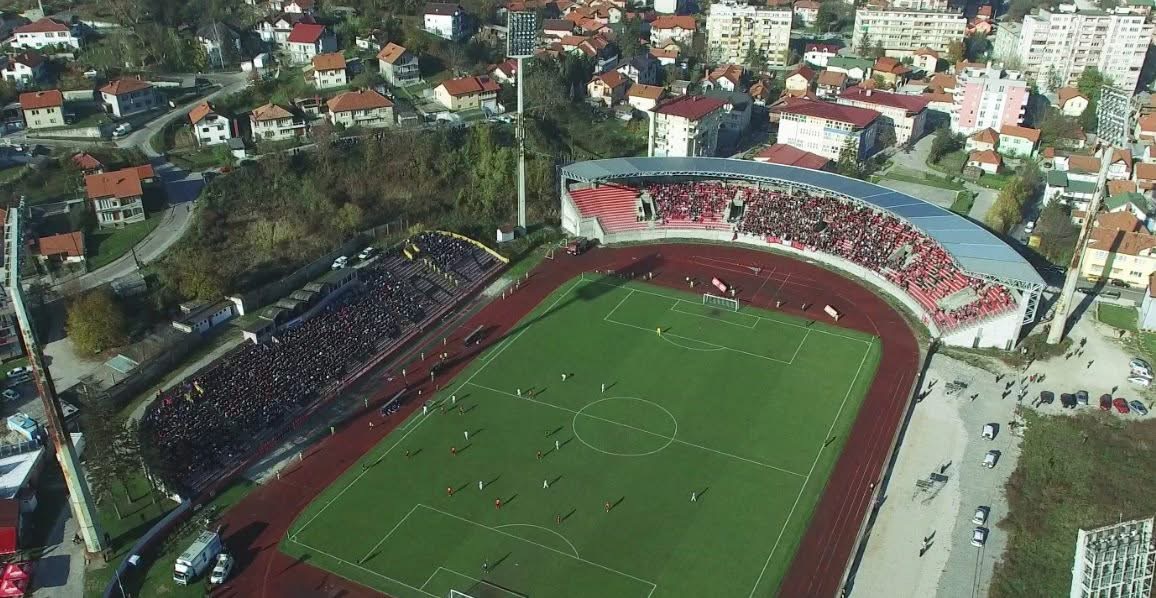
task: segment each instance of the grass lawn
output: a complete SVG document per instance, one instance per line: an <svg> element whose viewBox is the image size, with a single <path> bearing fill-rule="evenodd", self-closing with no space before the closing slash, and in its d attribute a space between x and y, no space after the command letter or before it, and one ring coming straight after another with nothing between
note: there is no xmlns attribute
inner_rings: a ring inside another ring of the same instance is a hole
<svg viewBox="0 0 1156 598"><path fill-rule="evenodd" d="M943 156L938 163L930 164L934 168L953 176L959 175L962 171L967 159L967 152L961 151L952 152Z"/></svg>
<svg viewBox="0 0 1156 598"><path fill-rule="evenodd" d="M88 254L88 266L91 271L106 265L126 254L137 244L156 228L163 216L163 211L157 211L148 215L145 221L132 224L116 229L104 229L87 236Z"/></svg>
<svg viewBox="0 0 1156 598"><path fill-rule="evenodd" d="M1017 468L1006 486L1010 509L1007 518L997 523L1008 535L1008 546L994 572L990 592L991 598L1051 597L1068 595L1078 528L1090 529L1140 517L1151 517L1156 508L1156 468L1145 466L1156 440L1156 426L1127 420L1134 417L1086 409L1078 416L1042 416L1029 411L1025 415L1027 427ZM1089 387L1093 397L1106 390L1099 390ZM998 521L1003 514L994 513Z"/></svg>
<svg viewBox="0 0 1156 598"><path fill-rule="evenodd" d="M169 153L170 160L180 168L190 171L199 171L229 165L231 161L227 152L221 145L203 148L198 148L192 151L177 151Z"/></svg>
<svg viewBox="0 0 1156 598"><path fill-rule="evenodd" d="M8 184L14 182L22 176L26 167L23 165L16 165L0 170L0 184Z"/></svg>
<svg viewBox="0 0 1156 598"><path fill-rule="evenodd" d="M1001 189L1014 179L1014 174L1007 173L999 174L984 173L975 183L983 187L995 190Z"/></svg>
<svg viewBox="0 0 1156 598"><path fill-rule="evenodd" d="M773 594L783 578L879 362L880 346L869 336L769 312L702 305L701 297L636 283L580 279L564 286L434 399L451 409L414 415L303 511L280 548L290 555L399 598L447 595L452 588L476 596L740 596Z"/></svg>
<svg viewBox="0 0 1156 598"><path fill-rule="evenodd" d="M1137 309L1102 303L1097 304L1097 318L1100 322L1119 329L1131 331L1137 331Z"/></svg>
<svg viewBox="0 0 1156 598"><path fill-rule="evenodd" d="M943 177L933 174L920 172L899 167L893 167L883 175L884 178L899 181L910 182L943 189L954 190L963 190L964 186L957 182L950 181Z"/></svg>

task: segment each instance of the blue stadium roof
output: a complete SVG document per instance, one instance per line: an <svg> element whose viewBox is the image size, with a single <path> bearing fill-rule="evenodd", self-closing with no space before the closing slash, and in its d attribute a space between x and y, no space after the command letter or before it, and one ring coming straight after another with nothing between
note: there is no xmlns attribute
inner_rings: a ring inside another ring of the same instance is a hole
<svg viewBox="0 0 1156 598"><path fill-rule="evenodd" d="M591 182L662 176L688 176L734 178L811 186L847 196L891 213L906 221L943 246L965 271L973 274L1040 285L1045 284L1038 273L1024 257L990 231L962 216L918 198L871 183L835 174L789 166L726 158L654 158L641 157L596 160L572 163L563 168L563 176L572 180Z"/></svg>

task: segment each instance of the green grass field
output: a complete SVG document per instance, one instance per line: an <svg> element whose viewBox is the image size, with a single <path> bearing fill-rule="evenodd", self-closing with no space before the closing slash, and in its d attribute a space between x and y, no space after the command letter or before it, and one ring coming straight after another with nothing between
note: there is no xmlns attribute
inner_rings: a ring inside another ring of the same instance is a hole
<svg viewBox="0 0 1156 598"><path fill-rule="evenodd" d="M291 528L282 551L393 596L445 598L453 588L473 596L630 597L671 596L773 596L791 560L881 357L878 339L830 326L743 307L740 311L703 306L701 297L638 283L579 279L562 287L458 377L435 401L448 407L418 411L308 506Z"/></svg>

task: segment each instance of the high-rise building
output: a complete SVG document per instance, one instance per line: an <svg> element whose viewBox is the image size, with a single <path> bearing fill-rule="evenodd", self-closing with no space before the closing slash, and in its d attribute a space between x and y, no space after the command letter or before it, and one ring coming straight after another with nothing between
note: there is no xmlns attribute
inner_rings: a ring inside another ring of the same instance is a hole
<svg viewBox="0 0 1156 598"><path fill-rule="evenodd" d="M719 99L700 96L688 95L675 98L659 104L652 112L650 138L650 157L709 157L714 156L717 148L719 131L727 102Z"/></svg>
<svg viewBox="0 0 1156 598"><path fill-rule="evenodd" d="M1025 17L1022 25L1001 24L997 31L994 49L997 59L1014 62L1042 89L1050 90L1075 83L1086 68L1095 67L1111 79L1116 86L1128 92L1135 91L1148 48L1153 38L1154 26L1145 22L1145 16L1125 12L1111 13L1095 10L1078 10L1074 5L1063 4L1055 12L1042 9Z"/></svg>
<svg viewBox="0 0 1156 598"><path fill-rule="evenodd" d="M768 66L786 66L793 14L791 6L771 7L741 3L734 0L725 0L710 6L706 21L708 40L708 53L713 63L737 63L749 66L747 58L752 48L765 59Z"/></svg>
<svg viewBox="0 0 1156 598"><path fill-rule="evenodd" d="M853 33L853 48L862 48L865 36L870 46L881 45L889 56L901 58L909 56L924 46L946 55L950 43L964 40L967 21L961 12L949 12L924 10L860 8L856 10L856 15Z"/></svg>
<svg viewBox="0 0 1156 598"><path fill-rule="evenodd" d="M967 135L989 128L999 131L1002 127L1019 125L1023 122L1030 93L1027 84L1021 73L1004 69L1000 66L989 65L982 67L967 66L956 76L957 84L953 92L952 131Z"/></svg>

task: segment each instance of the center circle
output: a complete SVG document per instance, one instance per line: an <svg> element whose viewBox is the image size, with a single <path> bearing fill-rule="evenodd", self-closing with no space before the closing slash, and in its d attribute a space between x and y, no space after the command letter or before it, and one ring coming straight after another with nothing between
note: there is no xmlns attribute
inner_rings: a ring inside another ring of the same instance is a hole
<svg viewBox="0 0 1156 598"><path fill-rule="evenodd" d="M669 410L655 402L641 398L621 396L600 398L586 405L573 415L572 428L575 438L592 450L612 456L640 457L655 454L670 446L675 440L678 429L678 421ZM656 420L651 414L657 413L664 419L669 420L668 431L652 429L639 423ZM628 446L637 443L640 438L646 439L653 448L646 450L647 446ZM580 431L584 426L588 435L584 438Z"/></svg>

